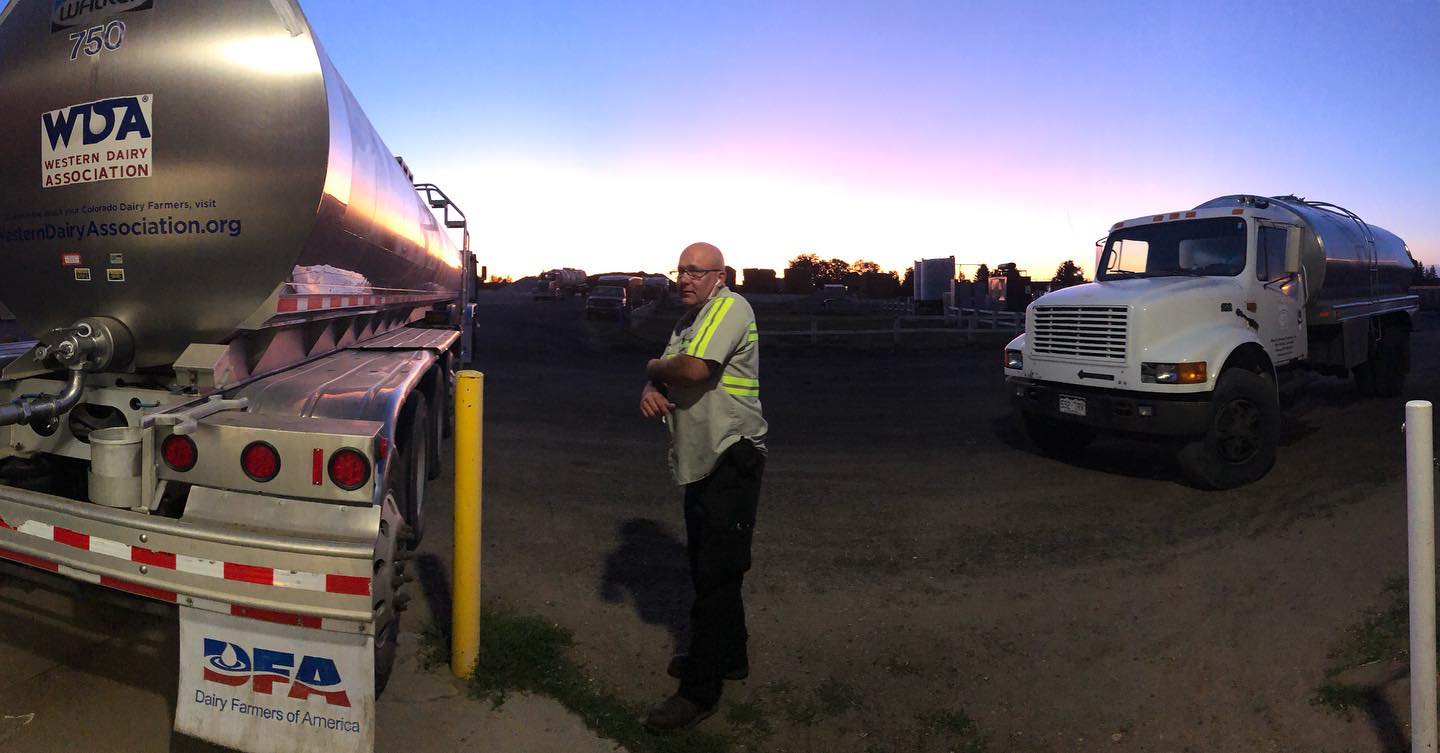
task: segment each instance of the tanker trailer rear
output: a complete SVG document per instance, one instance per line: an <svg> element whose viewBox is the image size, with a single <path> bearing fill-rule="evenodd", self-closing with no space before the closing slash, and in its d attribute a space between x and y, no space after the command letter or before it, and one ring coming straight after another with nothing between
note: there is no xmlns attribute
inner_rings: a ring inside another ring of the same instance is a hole
<svg viewBox="0 0 1440 753"><path fill-rule="evenodd" d="M1263 477L1275 460L1279 429L1278 386L1301 368L1336 376L1353 375L1362 394L1399 395L1409 366L1409 335L1419 299L1408 291L1415 262L1401 238L1341 207L1292 196L1229 195L1210 200L1190 210L1148 215L1115 223L1098 255L1096 281L1047 294L1027 308L1027 331L1008 345L1004 356L1008 388L1034 442L1048 452L1073 452L1103 431L1175 443L1182 466L1199 484L1217 489L1238 486Z"/></svg>
<svg viewBox="0 0 1440 753"><path fill-rule="evenodd" d="M185 692L238 686L261 641L314 642L359 660L364 677L291 665L289 698L356 715L361 740L373 740L373 701L339 704L334 699L373 699L393 664L406 559L424 531L424 482L438 475L439 439L455 365L468 357L474 262L463 214L435 185L416 185L377 135L292 0L237 0L203 3L96 3L13 0L0 16L0 199L0 298L40 343L0 371L0 477L21 483L0 486L0 558L180 606L182 670L177 728L233 746L253 746L264 735L194 720ZM464 231L463 249L447 239L447 228Z"/></svg>

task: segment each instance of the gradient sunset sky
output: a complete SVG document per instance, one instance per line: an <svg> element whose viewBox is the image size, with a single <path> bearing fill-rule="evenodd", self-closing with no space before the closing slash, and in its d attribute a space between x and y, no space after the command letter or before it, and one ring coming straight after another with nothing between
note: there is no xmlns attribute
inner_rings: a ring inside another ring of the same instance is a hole
<svg viewBox="0 0 1440 753"><path fill-rule="evenodd" d="M594 271L672 268L679 249L697 239L719 244L732 267L780 267L801 251L902 270L917 258L954 255L961 264L1013 262L1047 280L1061 260L1073 259L1091 273L1095 243L1117 219L1184 209L1226 193L1295 194L1342 205L1403 237L1423 264L1440 263L1440 1L1211 3L891 2L481 2L371 3L301 0L321 41L390 148L410 163L419 179L439 183L471 216L474 247L492 274L522 276L562 265Z"/></svg>

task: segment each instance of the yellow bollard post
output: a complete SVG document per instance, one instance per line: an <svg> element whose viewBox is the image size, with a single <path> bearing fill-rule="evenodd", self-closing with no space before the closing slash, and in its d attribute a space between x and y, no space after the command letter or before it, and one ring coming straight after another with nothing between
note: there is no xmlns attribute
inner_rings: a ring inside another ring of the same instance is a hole
<svg viewBox="0 0 1440 753"><path fill-rule="evenodd" d="M455 453L453 588L451 666L453 675L462 679L470 678L479 655L480 641L481 545L483 417L483 373L465 369L456 375L455 419Z"/></svg>

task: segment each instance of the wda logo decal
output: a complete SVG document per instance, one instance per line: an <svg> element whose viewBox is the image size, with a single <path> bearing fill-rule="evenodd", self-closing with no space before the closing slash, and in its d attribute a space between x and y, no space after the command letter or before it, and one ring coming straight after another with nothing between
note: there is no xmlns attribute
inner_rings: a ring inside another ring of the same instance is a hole
<svg viewBox="0 0 1440 753"><path fill-rule="evenodd" d="M228 686L237 687L250 683L254 692L259 695L273 695L277 684L289 684L288 698L303 700L315 695L324 698L329 705L349 708L351 704L347 693L342 687L342 678L334 660L317 656L302 656L297 665L295 653L259 648L249 651L236 644L212 638L204 638L204 653L206 665L203 672L204 680Z"/></svg>
<svg viewBox="0 0 1440 753"><path fill-rule="evenodd" d="M150 177L152 166L152 94L118 97L70 106L42 114L41 122L42 187L46 188L111 180Z"/></svg>
<svg viewBox="0 0 1440 753"><path fill-rule="evenodd" d="M124 13L149 9L153 7L153 0L54 0L51 15L51 28L52 32L83 26Z"/></svg>

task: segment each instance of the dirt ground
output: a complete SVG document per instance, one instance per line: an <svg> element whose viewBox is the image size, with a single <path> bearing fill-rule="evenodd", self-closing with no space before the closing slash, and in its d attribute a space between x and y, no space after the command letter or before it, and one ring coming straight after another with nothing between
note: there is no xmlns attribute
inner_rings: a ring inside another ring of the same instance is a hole
<svg viewBox="0 0 1440 753"><path fill-rule="evenodd" d="M997 343L923 352L802 347L762 339L763 405L770 424L769 455L747 596L753 673L748 681L728 684L723 710L704 728L734 736L736 747L772 751L1382 751L1409 735L1361 715L1349 721L1310 703L1336 645L1406 563L1403 400L1360 399L1348 382L1320 377L1304 385L1286 412L1278 464L1259 484L1226 493L1187 487L1164 449L1106 438L1071 463L1042 457L1027 441L1005 402ZM538 303L502 291L485 296L478 356L486 374L485 595L511 609L548 618L576 632L575 656L600 684L635 702L658 701L674 690L663 666L684 635L688 588L679 495L666 473L664 429L638 416L642 365L657 347L605 334L582 320L580 302ZM1416 337L1408 398L1440 398L1440 331L1427 315Z"/></svg>

